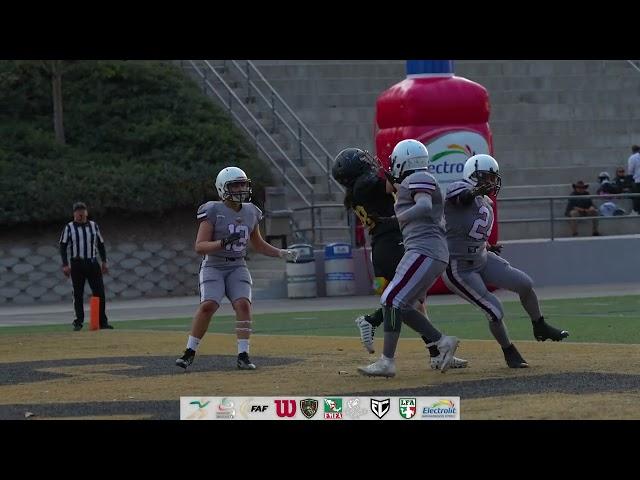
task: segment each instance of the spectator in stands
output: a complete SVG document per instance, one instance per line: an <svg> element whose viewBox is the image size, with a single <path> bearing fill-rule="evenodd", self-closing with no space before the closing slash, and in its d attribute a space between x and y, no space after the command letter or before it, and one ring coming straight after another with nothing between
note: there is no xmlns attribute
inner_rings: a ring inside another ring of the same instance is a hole
<svg viewBox="0 0 640 480"><path fill-rule="evenodd" d="M634 181L632 176L626 174L624 167L621 166L616 169L616 175L613 181L614 185L617 187L618 191L617 193L632 193L633 191Z"/></svg>
<svg viewBox="0 0 640 480"><path fill-rule="evenodd" d="M627 171L629 176L632 177L634 183L633 186L633 193L640 193L640 146L636 145L632 145L632 154L628 160L628 166ZM640 213L640 198L633 198L633 209L636 213Z"/></svg>
<svg viewBox="0 0 640 480"><path fill-rule="evenodd" d="M611 180L610 176L607 172L603 171L598 175L599 186L597 192L598 195L602 195L613 194L619 193L617 188Z"/></svg>
<svg viewBox="0 0 640 480"><path fill-rule="evenodd" d="M585 217L598 216L598 211L594 205L592 199L580 198L572 198L568 200L565 216L576 218L577 217ZM590 195L588 188L589 185L580 180L572 185L573 187L573 192L569 195L576 196ZM599 236L600 234L598 230L598 220L593 218L592 236ZM571 220L570 225L572 236L578 236L576 220Z"/></svg>

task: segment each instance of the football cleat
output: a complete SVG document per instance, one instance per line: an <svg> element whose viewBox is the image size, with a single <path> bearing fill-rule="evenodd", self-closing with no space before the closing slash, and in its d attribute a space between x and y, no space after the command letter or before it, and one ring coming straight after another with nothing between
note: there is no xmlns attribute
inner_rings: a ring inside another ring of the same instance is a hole
<svg viewBox="0 0 640 480"><path fill-rule="evenodd" d="M555 341L561 341L569 336L568 331L558 329L550 325L545 322L544 317L541 317L538 321L533 323L533 330L534 336L537 341L544 341L548 339Z"/></svg>

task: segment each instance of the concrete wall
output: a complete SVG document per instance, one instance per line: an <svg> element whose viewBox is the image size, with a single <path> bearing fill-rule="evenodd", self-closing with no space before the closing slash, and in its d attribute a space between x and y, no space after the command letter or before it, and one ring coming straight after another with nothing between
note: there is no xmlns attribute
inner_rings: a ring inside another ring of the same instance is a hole
<svg viewBox="0 0 640 480"><path fill-rule="evenodd" d="M201 258L193 251L192 246L185 243L176 242L169 244L157 242L145 242L141 244L129 243L122 243L107 247L108 261L110 272L104 279L107 298L131 298L193 295L198 293L197 275ZM59 251L55 246L40 246L38 247L20 247L0 249L0 305L17 304L52 303L73 299L71 281L63 276ZM90 296L90 289L87 282L85 289L86 295Z"/></svg>
<svg viewBox="0 0 640 480"><path fill-rule="evenodd" d="M640 235L612 237L592 237L551 240L525 240L504 242L503 255L513 266L527 272L538 286L595 284L604 283L637 283L640 291Z"/></svg>
<svg viewBox="0 0 640 480"><path fill-rule="evenodd" d="M520 240L503 242L503 257L516 267L528 273L538 286L594 284L605 283L638 283L640 294L640 235L612 237L591 237L550 240ZM140 245L129 243L118 244L110 248L109 261L111 272L104 278L107 298L129 298L197 295L197 275L200 259L186 244L176 243L168 245L148 242ZM62 276L58 249L49 246L35 248L19 247L0 251L0 305L45 303L72 300L71 281ZM370 258L370 249L353 249L355 295L372 295L373 268ZM272 268L269 289L254 280L254 298L284 298L286 294L286 279L279 270L282 266L279 262L278 269ZM318 296L326 296L324 261L324 250L315 250L315 260ZM253 275L259 277L260 263L248 263ZM85 291L90 295L88 284Z"/></svg>
<svg viewBox="0 0 640 480"><path fill-rule="evenodd" d="M503 242L502 256L515 267L524 271L531 276L536 286L573 285L589 285L609 283L637 283L640 295L640 235L614 237L592 237L551 240L520 240ZM355 275L356 295L366 295L373 294L372 284L373 268L370 259L370 250L353 249ZM324 272L324 251L318 249L315 253L318 296L326 296Z"/></svg>

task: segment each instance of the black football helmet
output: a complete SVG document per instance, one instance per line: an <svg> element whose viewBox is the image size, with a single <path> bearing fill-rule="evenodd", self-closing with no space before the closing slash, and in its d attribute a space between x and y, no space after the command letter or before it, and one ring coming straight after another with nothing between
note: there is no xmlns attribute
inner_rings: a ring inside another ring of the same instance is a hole
<svg viewBox="0 0 640 480"><path fill-rule="evenodd" d="M346 148L337 155L334 161L332 169L332 175L335 180L343 186L347 188L351 188L357 179L364 174L376 174L380 167L377 161L367 151L357 148Z"/></svg>

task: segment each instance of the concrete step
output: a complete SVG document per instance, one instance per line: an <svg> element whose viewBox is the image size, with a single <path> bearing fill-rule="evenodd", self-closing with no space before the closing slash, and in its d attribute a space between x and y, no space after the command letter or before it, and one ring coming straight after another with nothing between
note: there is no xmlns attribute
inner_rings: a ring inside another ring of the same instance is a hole
<svg viewBox="0 0 640 480"><path fill-rule="evenodd" d="M601 171L607 171L611 174L614 170L616 164L597 164L595 165L574 165L558 167L533 168L501 167L501 172L503 188L510 186L525 185L544 185L566 183L568 186L578 180L582 180L593 185L595 180ZM563 158L560 155L556 158ZM526 165L527 161L521 164Z"/></svg>
<svg viewBox="0 0 640 480"><path fill-rule="evenodd" d="M523 60L501 61L475 60L473 61L455 61L455 70L457 75L463 76L467 75L490 76L504 75L502 76L519 75L568 75L605 74L609 75L631 73L634 69L624 60L549 60Z"/></svg>
<svg viewBox="0 0 640 480"><path fill-rule="evenodd" d="M576 134L584 136L594 134L600 135L605 134L632 132L640 130L640 117L630 120L603 119L595 118L585 120L564 118L566 119L555 119L516 120L508 121L495 119L492 115L489 123L491 129L494 134L502 134L507 135L512 134L524 136L533 135L545 135L549 134L562 135Z"/></svg>
<svg viewBox="0 0 640 480"><path fill-rule="evenodd" d="M550 205L553 204L554 214L554 218L561 218L565 217L565 212L568 200L533 199L524 201L508 201L505 199L502 201L498 200L498 214L499 220L518 219L531 219L548 218L550 215ZM632 201L629 199L603 197L592 200L597 209L603 203L607 201L612 201L627 212L631 212Z"/></svg>
<svg viewBox="0 0 640 480"><path fill-rule="evenodd" d="M499 236L500 240L512 240L538 238L550 238L550 225L546 222L539 223L529 223L505 224L501 223L499 226ZM623 217L600 217L598 229L602 235L621 235L636 234L640 233L640 216L627 216ZM564 220L560 220L554 224L554 237L570 237L571 235L568 221ZM592 224L591 220L580 220L578 223L578 230L579 236L591 236Z"/></svg>
<svg viewBox="0 0 640 480"><path fill-rule="evenodd" d="M493 107L500 107L513 104L531 104L568 105L591 104L595 102L601 104L619 103L625 98L637 95L640 91L640 81L638 85L634 85L628 88L619 88L606 90L590 91L583 90L569 91L557 89L524 91L500 90L493 91L490 96L490 102Z"/></svg>
<svg viewBox="0 0 640 480"><path fill-rule="evenodd" d="M499 195L499 200L506 198L538 196L552 196L567 195L571 190L571 185L563 183L558 184L550 184L542 185L536 184L528 185L506 186L501 188Z"/></svg>
<svg viewBox="0 0 640 480"><path fill-rule="evenodd" d="M457 74L484 86L489 92L490 98L493 91L518 91L525 92L551 90L567 91L571 90L582 91L610 91L620 89L634 88L638 82L638 72L631 69L627 74L615 72L587 75L556 75L552 76L544 75L520 75L498 76L485 76L470 74Z"/></svg>
<svg viewBox="0 0 640 480"><path fill-rule="evenodd" d="M596 136L586 135L582 132L569 134L513 134L502 134L494 131L493 139L495 148L503 148L508 145L516 145L522 150L537 149L544 145L562 145L563 149L582 150L591 150L592 148L603 149L628 149L636 137L636 134L623 131L618 133L608 134L602 133Z"/></svg>
<svg viewBox="0 0 640 480"><path fill-rule="evenodd" d="M314 79L337 78L364 77L377 78L393 76L399 76L404 79L406 72L405 62L373 63L356 61L351 63L325 63L321 64L301 63L297 63L274 65L262 64L258 66L260 71L269 82L271 78L310 78Z"/></svg>
<svg viewBox="0 0 640 480"><path fill-rule="evenodd" d="M344 95L353 95L363 93L375 94L375 92L382 93L382 91L401 81L405 78L404 72L402 75L381 77L337 77L320 79L316 77L266 77L267 80L278 93L286 100L295 95L329 95L338 93Z"/></svg>
<svg viewBox="0 0 640 480"><path fill-rule="evenodd" d="M381 64L388 65L395 64L393 65L401 64L404 66L406 62L403 60L347 60L343 59L339 60L270 60L265 59L261 60L251 60L257 67L270 66L301 64L320 66L330 64L344 64L348 65L357 64L366 64L377 65Z"/></svg>

